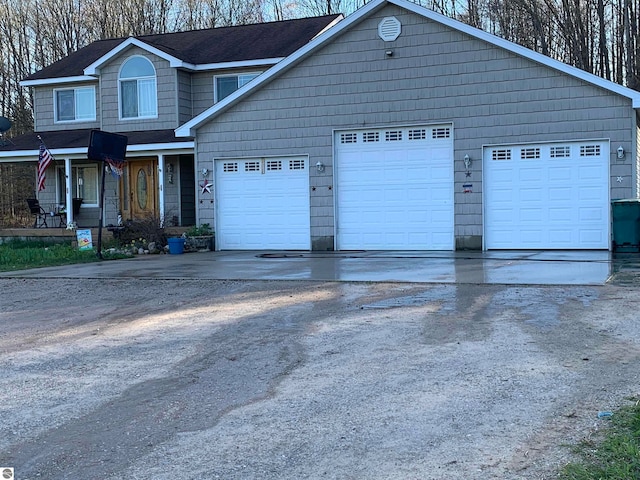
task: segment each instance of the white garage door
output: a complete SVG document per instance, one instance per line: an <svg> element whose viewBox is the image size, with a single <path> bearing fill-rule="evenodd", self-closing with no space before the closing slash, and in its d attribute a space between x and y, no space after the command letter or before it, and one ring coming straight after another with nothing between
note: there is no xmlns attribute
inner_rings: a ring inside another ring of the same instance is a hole
<svg viewBox="0 0 640 480"><path fill-rule="evenodd" d="M220 249L226 250L301 249L310 250L310 223L308 159L304 157L222 160L216 160L216 192L217 208L216 241Z"/></svg>
<svg viewBox="0 0 640 480"><path fill-rule="evenodd" d="M582 142L484 148L485 248L490 249L609 249L609 144L605 141L587 141Z"/></svg>
<svg viewBox="0 0 640 480"><path fill-rule="evenodd" d="M453 153L453 131L450 125L439 126L395 128L340 132L336 133L336 177L337 193L336 243L339 250L367 249L372 250L454 250Z"/></svg>

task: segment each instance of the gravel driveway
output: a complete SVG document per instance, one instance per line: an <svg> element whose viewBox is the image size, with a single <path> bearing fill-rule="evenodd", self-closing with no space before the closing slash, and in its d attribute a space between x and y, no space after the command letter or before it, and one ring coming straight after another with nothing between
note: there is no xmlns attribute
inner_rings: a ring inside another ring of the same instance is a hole
<svg viewBox="0 0 640 480"><path fill-rule="evenodd" d="M15 467L16 479L182 479L528 479L549 478L569 457L568 444L589 436L606 423L597 412L612 409L639 392L640 321L638 317L640 297L636 288L611 286L565 287L367 283L128 279L119 280L19 279L2 278L0 320L0 466Z"/></svg>

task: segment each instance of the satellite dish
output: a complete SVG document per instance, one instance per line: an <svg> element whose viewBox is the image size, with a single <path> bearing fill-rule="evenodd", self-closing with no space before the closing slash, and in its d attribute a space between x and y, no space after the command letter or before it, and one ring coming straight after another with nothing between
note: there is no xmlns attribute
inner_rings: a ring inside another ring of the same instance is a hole
<svg viewBox="0 0 640 480"><path fill-rule="evenodd" d="M7 131L11 128L12 124L10 120L5 117L0 116L0 134L5 132Z"/></svg>

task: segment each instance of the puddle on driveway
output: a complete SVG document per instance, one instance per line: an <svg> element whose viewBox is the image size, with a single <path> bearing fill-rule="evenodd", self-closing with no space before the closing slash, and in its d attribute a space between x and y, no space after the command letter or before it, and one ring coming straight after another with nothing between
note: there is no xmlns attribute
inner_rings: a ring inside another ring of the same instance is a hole
<svg viewBox="0 0 640 480"><path fill-rule="evenodd" d="M571 301L581 302L584 307L588 307L592 301L598 297L597 289L578 287L569 287L558 290L536 287L517 286L519 287L507 287L490 294L490 300L487 300L486 311L489 317L496 316L506 310L512 310L527 324L544 329L550 329L560 325L562 314L561 310L564 305ZM465 305L460 304L460 295L464 295L459 289L453 286L443 285L413 294L394 297L362 305L362 309L387 309L407 307L419 307L434 304L438 305L438 313L445 316L460 310L457 316L468 317L468 312L464 310L470 307L469 302L473 303L472 299L464 297Z"/></svg>
<svg viewBox="0 0 640 480"><path fill-rule="evenodd" d="M640 254L636 253L617 253L613 253L611 275L607 283L620 286L640 286Z"/></svg>
<svg viewBox="0 0 640 480"><path fill-rule="evenodd" d="M441 303L441 312L455 309L455 287L449 286L438 286L416 294L390 298L373 303L361 305L363 309L384 309L404 307L409 307L422 306L430 303L437 302Z"/></svg>
<svg viewBox="0 0 640 480"><path fill-rule="evenodd" d="M506 309L515 309L519 315L523 317L524 323L543 329L550 329L561 325L561 309L569 301L580 301L584 307L588 307L592 301L598 297L598 290L589 288L550 289L534 287L509 287L494 295L488 312L500 312Z"/></svg>

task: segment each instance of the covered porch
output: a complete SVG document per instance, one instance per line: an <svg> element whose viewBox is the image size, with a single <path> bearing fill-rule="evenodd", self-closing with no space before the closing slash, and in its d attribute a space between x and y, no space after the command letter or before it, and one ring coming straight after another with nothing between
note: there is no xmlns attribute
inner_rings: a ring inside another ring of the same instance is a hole
<svg viewBox="0 0 640 480"><path fill-rule="evenodd" d="M21 166L22 184L0 201L0 229L54 229L95 228L99 226L116 226L128 221L153 218L158 220L159 224L169 226L191 226L196 224L196 180L192 140L176 139L173 130L167 130L125 133L128 139L126 164L121 171L114 171L108 164L89 160L87 154L91 129L32 133L12 138L0 147L0 164L4 167L11 164ZM41 139L53 158L45 172L44 189L37 191L38 162ZM104 204L100 203L102 175L104 175ZM28 204L37 201L39 210L35 210Z"/></svg>

